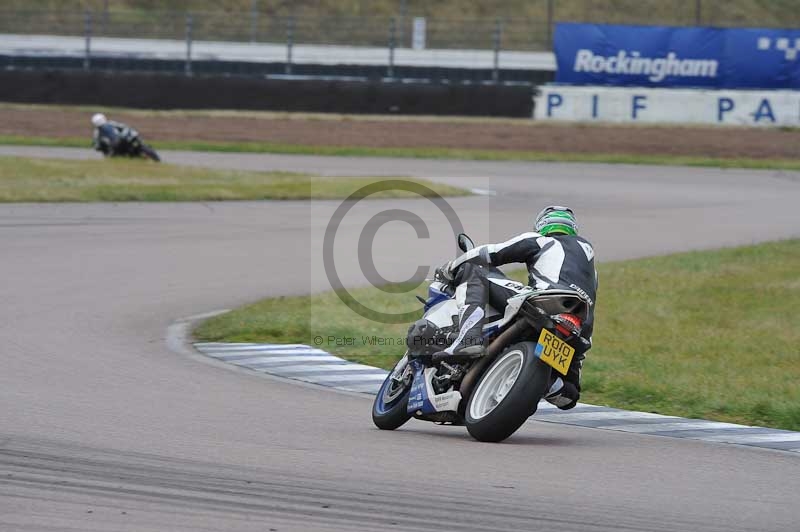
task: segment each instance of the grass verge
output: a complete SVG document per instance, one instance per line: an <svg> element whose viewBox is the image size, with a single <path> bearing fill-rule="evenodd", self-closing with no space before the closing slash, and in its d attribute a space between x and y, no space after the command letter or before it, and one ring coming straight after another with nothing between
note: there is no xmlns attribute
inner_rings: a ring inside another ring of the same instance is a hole
<svg viewBox="0 0 800 532"><path fill-rule="evenodd" d="M342 113L222 109L155 109L103 106L101 111L110 116L122 114L140 117L154 117L166 120L186 117L199 118L242 117L275 120L330 122L431 122L454 123L473 123L484 124L489 123L523 125L531 127L547 127L553 123L534 123L530 118L518 117L470 116L431 115L365 114L348 114ZM24 104L5 102L0 102L0 113L4 110L13 110L54 112L83 113L88 116L98 111L98 105L32 104Z"/></svg>
<svg viewBox="0 0 800 532"><path fill-rule="evenodd" d="M179 150L242 153L268 153L362 157L387 157L502 161L559 162L681 166L756 169L791 170L800 171L800 159L769 159L700 157L673 155L649 155L602 153L554 153L502 150L435 148L377 148L353 146L318 146L248 142L157 141L154 146L159 150ZM90 150L86 138L57 138L14 136L0 136L0 145L17 145L63 147L82 147Z"/></svg>
<svg viewBox="0 0 800 532"><path fill-rule="evenodd" d="M594 346L585 364L583 402L688 417L800 430L800 314L796 310L800 305L800 239L762 245L601 264ZM402 354L406 325L383 325L358 316L345 307L332 292L305 297L267 299L204 322L194 331L197 339L207 341L295 342L316 345L349 359L387 368ZM371 288L351 291L362 304L388 312L408 311L413 294L390 294ZM515 272L516 279L524 279L523 272Z"/></svg>
<svg viewBox="0 0 800 532"><path fill-rule="evenodd" d="M208 169L150 163L143 160L112 159L100 161L72 161L52 159L34 159L14 157L0 157L0 202L68 202L117 201L173 201L338 199L347 197L361 187L388 178L364 177L323 178L304 174L280 172L249 172ZM450 186L413 179L443 196L467 195L467 191ZM415 193L393 190L374 194L369 197L414 197Z"/></svg>

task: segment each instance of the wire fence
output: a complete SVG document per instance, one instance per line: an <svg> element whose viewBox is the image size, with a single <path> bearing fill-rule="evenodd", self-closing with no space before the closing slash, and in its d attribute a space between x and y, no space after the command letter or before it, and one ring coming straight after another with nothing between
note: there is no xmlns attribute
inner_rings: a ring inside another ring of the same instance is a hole
<svg viewBox="0 0 800 532"><path fill-rule="evenodd" d="M415 17L425 17L425 48L494 50L499 44L502 50L543 51L551 49L553 26L560 21L630 24L791 27L800 25L800 11L795 0L632 0L528 0L517 14L499 1L496 14L481 17L445 18L435 16L436 2L401 1L397 12L363 16L322 13L310 7L292 7L295 3L281 2L272 7L268 0L251 0L249 9L211 11L117 10L105 8L86 10L79 8L55 10L40 9L0 10L0 33L78 36L111 37L153 39L185 39L187 16L191 17L193 38L197 40L240 42L285 43L290 40L298 44L413 47Z"/></svg>
<svg viewBox="0 0 800 532"><path fill-rule="evenodd" d="M532 74L519 72L536 70L531 58L551 49L554 25L559 21L632 24L790 27L800 25L800 13L793 0L643 0L518 0L519 14L502 8L505 3L497 2L497 14L479 16L465 8L463 18L433 16L438 2L400 0L402 7L396 14L385 9L376 15L324 14L310 6L298 7L299 2L281 2L270 7L271 0L239 0L252 6L248 9L174 11L147 9L115 10L88 3L69 9L0 10L0 49L13 51L0 52L0 68L57 68L68 63L73 68L136 69L194 72L199 60L209 59L202 68L213 72L295 76L425 77L434 75L480 82L533 83ZM431 68L469 69L469 74L419 72L408 69ZM426 56L427 63L409 61L409 48L439 54ZM43 36L46 44L37 49L29 40L30 35ZM53 53L60 46L71 46L71 53ZM66 45L60 37L81 37ZM316 65L324 55L323 63L331 68L301 66ZM103 38L116 38L115 42L99 42ZM242 42L263 45L242 47ZM399 67L395 56L404 57ZM22 58L15 52L23 49Z"/></svg>
<svg viewBox="0 0 800 532"><path fill-rule="evenodd" d="M272 16L233 17L226 12L186 12L88 11L54 11L45 13L33 11L0 12L0 33L41 35L84 36L90 32L92 37L136 38L141 39L185 39L186 20L191 16L193 39L198 40L236 42L285 43L290 39L296 44L367 46L387 47L390 43L400 48L413 46L414 19L394 17L301 17L292 15ZM502 33L502 48L509 50L548 50L550 36L545 21L516 20L499 17L495 19L445 20L425 20L425 47L447 49L492 49L496 46L498 27Z"/></svg>

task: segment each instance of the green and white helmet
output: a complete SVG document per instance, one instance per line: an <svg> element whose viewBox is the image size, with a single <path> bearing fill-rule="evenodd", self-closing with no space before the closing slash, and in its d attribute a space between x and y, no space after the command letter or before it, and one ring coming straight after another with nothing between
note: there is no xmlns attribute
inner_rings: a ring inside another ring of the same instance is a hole
<svg viewBox="0 0 800 532"><path fill-rule="evenodd" d="M554 205L545 207L536 217L534 229L538 233L544 236L548 236L553 234L578 235L578 228L573 211L567 207Z"/></svg>

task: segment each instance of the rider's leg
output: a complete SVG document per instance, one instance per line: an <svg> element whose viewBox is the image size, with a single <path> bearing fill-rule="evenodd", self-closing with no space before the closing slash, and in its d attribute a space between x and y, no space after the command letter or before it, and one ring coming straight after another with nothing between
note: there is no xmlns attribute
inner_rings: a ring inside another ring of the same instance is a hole
<svg viewBox="0 0 800 532"><path fill-rule="evenodd" d="M507 298L517 293L489 279L508 279L498 268L487 267L466 263L459 270L456 276L456 298L459 308L459 330L457 338L450 347L434 355L434 360L439 360L454 356L479 357L484 354L482 328L484 321L486 303L491 301L494 307L502 312L505 307Z"/></svg>
<svg viewBox="0 0 800 532"><path fill-rule="evenodd" d="M439 359L454 355L473 357L480 357L484 352L482 333L483 320L485 313L485 307L488 300L488 292L486 284L485 273L479 266L467 263L460 268L456 278L457 285L455 294L459 310L459 329L457 337L452 344L443 351L435 354L433 359Z"/></svg>

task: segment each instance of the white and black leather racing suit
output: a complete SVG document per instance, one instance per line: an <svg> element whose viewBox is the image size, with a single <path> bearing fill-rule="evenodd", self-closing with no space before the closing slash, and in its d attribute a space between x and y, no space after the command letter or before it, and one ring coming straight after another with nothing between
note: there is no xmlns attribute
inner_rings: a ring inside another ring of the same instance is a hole
<svg viewBox="0 0 800 532"><path fill-rule="evenodd" d="M136 132L127 125L123 123L109 120L104 124L94 129L93 136L93 145L96 150L101 152L105 155L112 155L116 154L123 144L127 143L132 134Z"/></svg>
<svg viewBox="0 0 800 532"><path fill-rule="evenodd" d="M502 314L509 298L520 293L521 287L506 276L496 267L511 263L523 263L527 266L530 286L537 290L557 288L578 292L588 304L587 317L582 326L581 335L590 342L594 323L594 310L597 287L597 274L595 268L593 247L587 240L579 236L561 235L544 236L531 231L517 236L505 242L480 246L465 253L450 263L448 268L456 286L456 299L460 308L459 334L455 342L446 351L450 353L457 353L477 344L482 344L481 327L487 302ZM546 399L562 409L573 408L579 399L582 362L585 356L585 351L576 354L568 373L563 379L554 374Z"/></svg>

